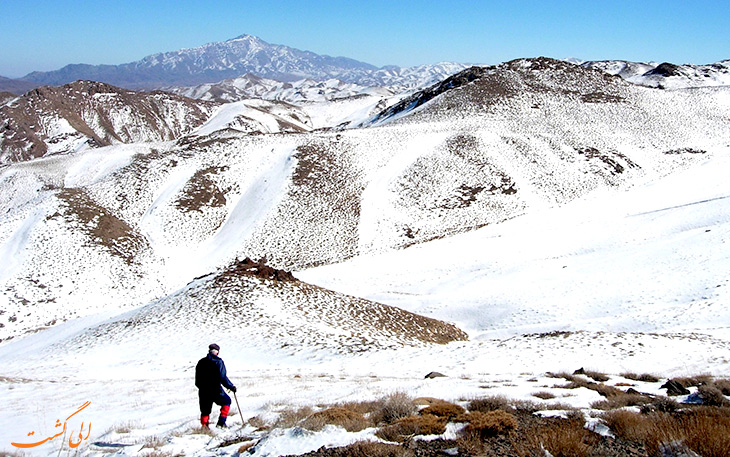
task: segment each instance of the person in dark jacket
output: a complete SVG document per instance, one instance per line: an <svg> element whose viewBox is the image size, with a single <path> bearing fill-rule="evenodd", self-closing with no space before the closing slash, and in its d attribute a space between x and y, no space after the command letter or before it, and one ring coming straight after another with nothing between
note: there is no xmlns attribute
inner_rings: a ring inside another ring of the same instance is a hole
<svg viewBox="0 0 730 457"><path fill-rule="evenodd" d="M201 414L201 423L203 427L209 427L209 417L211 413L213 403L221 406L220 415L216 426L225 428L227 415L230 409L231 399L222 388L224 387L235 393L237 389L228 378L225 365L222 359L218 355L221 348L216 344L210 344L207 356L199 360L196 366L195 379L195 384L199 391L199 402Z"/></svg>

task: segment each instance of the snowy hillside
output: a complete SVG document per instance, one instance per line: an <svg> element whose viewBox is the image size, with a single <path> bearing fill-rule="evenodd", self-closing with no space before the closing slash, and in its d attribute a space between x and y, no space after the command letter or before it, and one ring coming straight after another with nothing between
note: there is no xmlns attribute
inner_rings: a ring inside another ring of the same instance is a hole
<svg viewBox="0 0 730 457"><path fill-rule="evenodd" d="M216 132L223 135L227 129L233 132L251 134L310 131L313 127L312 121L304 111L290 104L275 101L249 100L227 104L194 100L162 92L147 93L130 91L99 83L79 81L59 88L46 87L34 90L0 108L0 163L9 163L73 152L89 148L106 146L111 144L152 142L176 140L188 134L207 135Z"/></svg>
<svg viewBox="0 0 730 457"><path fill-rule="evenodd" d="M599 69L613 75L617 75L632 83L650 87L666 89L680 89L698 87L723 86L730 85L730 60L726 60L705 65L694 65L688 64L678 65L666 62L659 64L655 62L647 63L640 63L624 61L591 61L583 62L579 65L589 68Z"/></svg>
<svg viewBox="0 0 730 457"><path fill-rule="evenodd" d="M264 432L241 422L275 421L298 408L374 400L396 392L457 402L494 395L538 402L547 410L555 400L537 400L535 392L553 392L559 402L589 414L599 413L591 405L605 398L589 388L564 389L547 373L584 367L610 373L610 384L663 396L659 386L669 375L690 376L698 373L727 374L730 347L726 306L729 224L727 171L730 166L730 148L726 145L683 171L623 189L606 189L558 208L550 208L463 235L377 256L365 255L346 263L294 273L298 277L439 315L450 314L449 307L477 338L442 346L404 347L343 355L302 343L282 329L322 331L312 325L343 297L320 289L307 305L315 305L314 314L306 316L291 308L311 286L285 285L263 288L267 280L234 276L226 284L254 292L242 295L233 288L221 288L223 299L215 295L215 275L200 278L178 292L138 310L104 321L103 316L91 316L0 345L1 376L0 393L10 414L0 416L0 450L18 451L7 443L31 441L28 432L50 437L56 417L65 418L85 402L92 402L69 425L73 431L91 422L90 438L78 448L79 455L146 456L154 450L189 455L236 455L243 442L255 440L252 456L295 454L376 438L371 428L356 433L332 426L315 433L296 427ZM194 432L198 413L192 368L212 339L221 343L229 374L238 389L232 432L204 435ZM24 452L46 457L70 450L61 437ZM655 373L661 382L635 382L617 373ZM431 369L446 373L448 378L423 379ZM480 317L485 310L499 324L494 326ZM334 327L350 324L337 315ZM267 335L263 351L259 337ZM294 302L280 297L298 296Z"/></svg>
<svg viewBox="0 0 730 457"><path fill-rule="evenodd" d="M208 118L215 105L211 103L195 101L164 93L144 93L134 92L91 81L79 81L58 88L46 87L33 90L0 108L0 164L22 161L54 154L73 152L89 147L96 147L119 143L150 142L172 140L190 132Z"/></svg>
<svg viewBox="0 0 730 457"><path fill-rule="evenodd" d="M374 117L376 125L368 128L306 132L310 124L302 114L269 102L223 105L207 125L175 142L113 146L8 166L0 173L0 250L8 261L1 270L3 322L0 339L105 310L136 307L175 291L197 276L208 274L238 257L266 258L272 266L289 270L338 262L355 256L400 249L558 206L603 188L626 188L712 158L727 145L730 137L728 93L724 88L666 92L634 86L602 73L550 59L520 60L482 70L472 78L456 76ZM253 134L237 114L261 113L265 107L270 117L260 119L261 132L305 132L296 134Z"/></svg>

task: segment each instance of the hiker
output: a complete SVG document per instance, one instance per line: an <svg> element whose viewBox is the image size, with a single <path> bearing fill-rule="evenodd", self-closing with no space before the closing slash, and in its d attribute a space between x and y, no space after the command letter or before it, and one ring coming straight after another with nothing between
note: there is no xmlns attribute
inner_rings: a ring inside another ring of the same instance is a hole
<svg viewBox="0 0 730 457"><path fill-rule="evenodd" d="M195 384L199 391L199 402L201 414L201 423L203 427L209 428L209 418L212 408L213 403L221 406L220 415L217 423L217 427L226 428L226 420L231 404L231 399L222 388L224 387L235 393L237 389L227 377L225 365L222 359L218 356L220 349L219 345L215 344L209 344L209 351L207 356L199 360L196 366L195 379Z"/></svg>

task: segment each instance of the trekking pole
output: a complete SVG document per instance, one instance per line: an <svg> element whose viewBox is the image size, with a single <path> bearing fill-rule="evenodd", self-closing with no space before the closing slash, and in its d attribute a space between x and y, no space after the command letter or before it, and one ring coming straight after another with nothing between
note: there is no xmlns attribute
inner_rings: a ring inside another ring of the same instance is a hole
<svg viewBox="0 0 730 457"><path fill-rule="evenodd" d="M239 415L241 416L242 424L242 429L245 424L240 407L239 402L238 402L236 393L234 390L233 395L234 393L234 399L235 399Z"/></svg>

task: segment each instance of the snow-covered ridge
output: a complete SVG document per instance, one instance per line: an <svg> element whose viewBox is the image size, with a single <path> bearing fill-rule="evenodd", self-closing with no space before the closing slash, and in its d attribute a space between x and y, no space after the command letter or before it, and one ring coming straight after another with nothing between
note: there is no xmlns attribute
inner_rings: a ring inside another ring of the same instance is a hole
<svg viewBox="0 0 730 457"><path fill-rule="evenodd" d="M599 69L613 75L617 75L632 83L650 87L666 89L678 89L730 85L730 60L724 60L712 64L702 65L662 63L653 62L641 63L617 60L608 61L588 61L580 63L581 66Z"/></svg>
<svg viewBox="0 0 730 457"><path fill-rule="evenodd" d="M654 179L714 156L730 137L726 120L730 115L726 88L709 88L692 91L661 91L635 86L601 72L547 59L524 59L490 69L478 78L442 91L414 109L404 109L375 128L307 132L307 119L274 102L224 104L207 125L175 142L108 147L7 166L0 177L0 247L20 260L2 274L6 316L0 339L77 316L112 308L138 306L182 287L193 278L240 257L267 258L275 268L295 269L338 262L351 257L401 248L503 222L523 214L561 205L599 189L628 187L643 180ZM247 111L278 116L279 121L258 126L279 127L282 120L297 133L250 134L238 114ZM28 302L37 304L31 314L22 312Z"/></svg>

